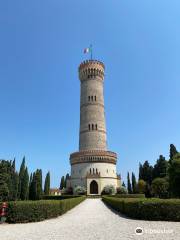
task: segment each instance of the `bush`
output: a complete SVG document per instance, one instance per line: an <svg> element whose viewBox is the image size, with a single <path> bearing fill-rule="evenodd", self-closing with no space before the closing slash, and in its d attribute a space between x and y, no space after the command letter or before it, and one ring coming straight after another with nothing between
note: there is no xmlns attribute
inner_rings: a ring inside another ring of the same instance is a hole
<svg viewBox="0 0 180 240"><path fill-rule="evenodd" d="M117 194L113 197L122 198L145 198L145 194Z"/></svg>
<svg viewBox="0 0 180 240"><path fill-rule="evenodd" d="M180 200L178 199L137 199L128 198L130 199L112 197L108 196L103 196L103 201L109 205L114 209L128 216L136 219L151 220L155 220L174 221L180 221Z"/></svg>
<svg viewBox="0 0 180 240"><path fill-rule="evenodd" d="M168 197L168 192L169 184L165 178L155 178L152 182L152 194L154 194L154 196L162 198L164 197Z"/></svg>
<svg viewBox="0 0 180 240"><path fill-rule="evenodd" d="M12 223L19 223L34 222L41 221L45 219L48 219L56 217L63 214L64 213L74 207L85 199L85 197L81 196L83 197L78 197L69 199L65 199L60 201L53 200L49 200L29 201L24 201L10 202L8 203L8 207L7 222Z"/></svg>
<svg viewBox="0 0 180 240"><path fill-rule="evenodd" d="M79 197L79 195L44 195L43 198L45 200L61 200L66 199Z"/></svg>
<svg viewBox="0 0 180 240"><path fill-rule="evenodd" d="M137 186L139 194L140 193L145 193L146 189L146 182L144 180L140 179L138 182Z"/></svg>
<svg viewBox="0 0 180 240"><path fill-rule="evenodd" d="M120 187L119 187L115 190L117 190L117 194L127 194L128 192L126 188L122 186Z"/></svg>
<svg viewBox="0 0 180 240"><path fill-rule="evenodd" d="M81 186L79 186L75 187L75 190L74 190L77 195L85 195L86 193L86 188Z"/></svg>
<svg viewBox="0 0 180 240"><path fill-rule="evenodd" d="M113 185L106 185L103 190L102 193L103 196L104 194L107 195L111 195L115 194L115 189Z"/></svg>

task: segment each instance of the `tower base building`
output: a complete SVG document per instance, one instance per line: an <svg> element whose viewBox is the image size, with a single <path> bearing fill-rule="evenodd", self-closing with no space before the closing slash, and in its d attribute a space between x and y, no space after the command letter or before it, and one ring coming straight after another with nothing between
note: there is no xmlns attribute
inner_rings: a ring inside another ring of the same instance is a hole
<svg viewBox="0 0 180 240"><path fill-rule="evenodd" d="M118 176L116 170L117 154L113 152L107 150L106 129L105 121L104 104L104 72L105 68L103 63L99 61L95 60L88 60L80 64L79 69L79 77L81 84L80 113L80 121L79 144L79 151L75 152L70 155L71 175L67 183L68 187L73 187L73 192L78 185L87 189L87 195L100 195L106 186L113 185L115 189L120 186L120 176Z"/></svg>

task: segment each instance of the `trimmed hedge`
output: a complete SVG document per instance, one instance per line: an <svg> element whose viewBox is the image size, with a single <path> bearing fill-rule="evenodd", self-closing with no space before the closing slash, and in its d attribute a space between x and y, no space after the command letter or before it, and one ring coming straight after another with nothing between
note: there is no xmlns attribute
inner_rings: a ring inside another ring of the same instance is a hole
<svg viewBox="0 0 180 240"><path fill-rule="evenodd" d="M136 219L151 220L155 220L174 221L180 221L180 199L141 199L130 198L126 199L107 196L102 197L103 201L114 209L128 216Z"/></svg>
<svg viewBox="0 0 180 240"><path fill-rule="evenodd" d="M145 194L118 194L114 195L114 197L121 198L145 198Z"/></svg>
<svg viewBox="0 0 180 240"><path fill-rule="evenodd" d="M85 198L86 197L83 196L79 197L57 201L58 200L49 200L29 201L24 201L10 202L8 203L8 207L7 222L12 223L21 223L34 222L41 221L47 219L58 217L58 216L63 214L84 200Z"/></svg>
<svg viewBox="0 0 180 240"><path fill-rule="evenodd" d="M72 198L76 198L80 196L78 195L44 195L43 198L45 200L60 200Z"/></svg>

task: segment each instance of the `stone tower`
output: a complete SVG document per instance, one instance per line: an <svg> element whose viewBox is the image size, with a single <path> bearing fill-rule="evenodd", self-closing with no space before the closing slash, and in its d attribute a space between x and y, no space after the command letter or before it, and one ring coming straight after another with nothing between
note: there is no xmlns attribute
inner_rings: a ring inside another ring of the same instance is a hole
<svg viewBox="0 0 180 240"><path fill-rule="evenodd" d="M104 96L103 92L104 84L104 72L105 68L103 63L99 61L93 60L89 60L80 64L79 69L79 77L81 85L80 110L80 121L79 144L79 151L71 154L70 156L71 170L71 176L67 184L74 189L78 186L86 187L87 191L87 194L96 194L100 195L106 185L113 185L116 189L120 184L120 179L117 175L116 170L116 165L117 155L113 152L107 151L106 126L105 122L104 101Z"/></svg>

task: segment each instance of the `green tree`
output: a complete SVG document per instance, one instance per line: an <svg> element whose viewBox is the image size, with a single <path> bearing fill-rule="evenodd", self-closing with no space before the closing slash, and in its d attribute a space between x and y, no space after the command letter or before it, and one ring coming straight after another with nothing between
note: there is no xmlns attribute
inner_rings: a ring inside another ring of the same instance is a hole
<svg viewBox="0 0 180 240"><path fill-rule="evenodd" d="M128 193L131 194L132 192L132 187L130 179L129 173L129 171L127 175L127 179Z"/></svg>
<svg viewBox="0 0 180 240"><path fill-rule="evenodd" d="M18 172L16 170L15 164L15 160L14 158L12 165L11 177L12 181L12 187L13 185L11 192L12 190L12 200L17 200L18 194L18 190L19 176Z"/></svg>
<svg viewBox="0 0 180 240"><path fill-rule="evenodd" d="M138 186L138 192L141 193L145 193L146 189L146 183L143 179L139 179L137 186Z"/></svg>
<svg viewBox="0 0 180 240"><path fill-rule="evenodd" d="M169 179L170 189L172 196L179 197L180 197L180 153L176 153L178 154L174 155L169 168Z"/></svg>
<svg viewBox="0 0 180 240"><path fill-rule="evenodd" d="M132 171L132 191L133 193L137 193L137 184L135 175Z"/></svg>
<svg viewBox="0 0 180 240"><path fill-rule="evenodd" d="M126 188L126 186L123 180L122 186Z"/></svg>
<svg viewBox="0 0 180 240"><path fill-rule="evenodd" d="M29 199L31 200L35 200L36 199L37 191L36 175L36 174L34 171L33 175L31 172L31 176L33 177L30 177L29 192Z"/></svg>
<svg viewBox="0 0 180 240"><path fill-rule="evenodd" d="M173 158L178 152L176 148L173 144L170 144L170 155L169 153L170 160L170 164L171 162L171 161Z"/></svg>
<svg viewBox="0 0 180 240"><path fill-rule="evenodd" d="M49 171L46 175L44 187L44 193L45 195L49 195L50 189L50 173Z"/></svg>
<svg viewBox="0 0 180 240"><path fill-rule="evenodd" d="M163 178L167 176L168 172L168 161L165 160L165 156L164 158L163 155L160 155L159 158L154 166L153 171L153 179L157 178L161 178L161 177Z"/></svg>
<svg viewBox="0 0 180 240"><path fill-rule="evenodd" d="M29 198L32 200L40 200L42 197L42 170L40 169L38 169L33 173L32 178L30 176L31 181L30 179L29 191Z"/></svg>
<svg viewBox="0 0 180 240"><path fill-rule="evenodd" d="M22 179L21 186L21 200L27 200L29 196L29 176L27 167L26 166L25 171Z"/></svg>
<svg viewBox="0 0 180 240"><path fill-rule="evenodd" d="M155 178L152 182L152 193L157 197L161 197L159 198L166 197L168 196L168 192L169 184L167 180L165 179L167 178Z"/></svg>
<svg viewBox="0 0 180 240"><path fill-rule="evenodd" d="M4 160L0 160L0 201L7 201L9 197L9 190L7 182L8 182L8 176L9 178L7 171L7 162Z"/></svg>
<svg viewBox="0 0 180 240"><path fill-rule="evenodd" d="M64 176L61 177L60 187L61 191L65 186L65 180Z"/></svg>
<svg viewBox="0 0 180 240"><path fill-rule="evenodd" d="M37 169L36 172L36 199L39 200L42 198L42 170L41 169Z"/></svg>
<svg viewBox="0 0 180 240"><path fill-rule="evenodd" d="M151 185L152 180L152 176L153 168L149 163L147 160L146 160L142 166L141 162L139 165L139 179L143 179L144 181L150 185Z"/></svg>
<svg viewBox="0 0 180 240"><path fill-rule="evenodd" d="M23 196L22 195L22 182L24 178L25 168L25 156L24 156L20 167L19 176L18 192L18 196L21 200Z"/></svg>
<svg viewBox="0 0 180 240"><path fill-rule="evenodd" d="M67 186L67 181L69 178L69 174L67 172L65 179L64 187L66 188Z"/></svg>

